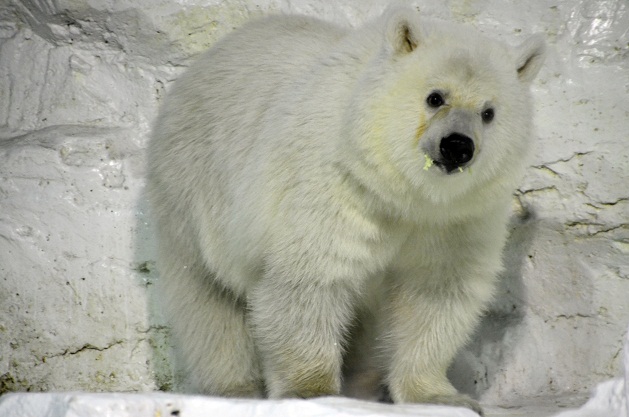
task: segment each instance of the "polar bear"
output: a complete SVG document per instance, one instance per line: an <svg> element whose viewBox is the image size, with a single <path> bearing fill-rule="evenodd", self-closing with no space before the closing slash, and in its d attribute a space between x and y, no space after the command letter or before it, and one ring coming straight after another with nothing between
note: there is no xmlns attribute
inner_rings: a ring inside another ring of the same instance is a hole
<svg viewBox="0 0 629 417"><path fill-rule="evenodd" d="M467 406L480 412L478 403L455 390L445 373L458 349L465 343L492 295L501 261L512 194L527 164L532 141L530 84L542 65L545 41L536 34L514 49L460 25L421 19L412 9L394 8L361 28L349 30L308 17L276 16L247 24L219 41L174 83L161 108L148 150L149 166L147 189L156 228L161 292L187 382L194 391L215 395L281 398L335 395L341 392L344 363L362 363L362 369L370 369L396 403L419 402Z"/></svg>

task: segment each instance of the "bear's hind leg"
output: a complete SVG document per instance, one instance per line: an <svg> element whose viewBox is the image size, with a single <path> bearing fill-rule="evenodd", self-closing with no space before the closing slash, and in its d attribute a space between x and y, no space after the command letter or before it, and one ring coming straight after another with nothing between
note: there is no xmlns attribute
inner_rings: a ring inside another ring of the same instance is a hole
<svg viewBox="0 0 629 417"><path fill-rule="evenodd" d="M342 391L343 395L355 398L384 401L384 385L380 351L376 350L379 323L374 313L365 309L358 309L357 317L353 322L348 340L348 347L343 358L343 378Z"/></svg>
<svg viewBox="0 0 629 417"><path fill-rule="evenodd" d="M188 389L205 394L232 397L262 397L265 393L252 337L246 319L246 308L243 301L238 299L233 293L221 287L204 267L188 263L183 263L180 259L160 268L163 274L162 293L167 300L169 317L177 350L177 361L183 369L186 384Z"/></svg>

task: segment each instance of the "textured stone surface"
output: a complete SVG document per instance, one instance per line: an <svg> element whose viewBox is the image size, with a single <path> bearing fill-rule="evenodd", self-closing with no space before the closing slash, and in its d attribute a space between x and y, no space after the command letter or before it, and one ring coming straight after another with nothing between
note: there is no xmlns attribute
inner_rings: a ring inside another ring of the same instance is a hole
<svg viewBox="0 0 629 417"><path fill-rule="evenodd" d="M168 361L168 332L152 289L155 279L153 246L143 193L145 144L163 92L196 54L248 19L273 12L303 13L355 26L386 8L386 0L328 2L319 0L159 1L13 0L0 3L0 391L86 390L91 391L144 391L173 387L174 380ZM629 318L629 153L626 148L629 119L629 5L625 0L435 1L412 1L428 17L467 22L512 44L533 32L545 33L550 43L547 63L534 87L539 144L535 159L515 197L512 233L505 256L507 267L499 294L469 347L459 356L450 374L459 387L489 404L517 405L549 399L552 404L573 403L599 382L620 374L622 341Z"/></svg>

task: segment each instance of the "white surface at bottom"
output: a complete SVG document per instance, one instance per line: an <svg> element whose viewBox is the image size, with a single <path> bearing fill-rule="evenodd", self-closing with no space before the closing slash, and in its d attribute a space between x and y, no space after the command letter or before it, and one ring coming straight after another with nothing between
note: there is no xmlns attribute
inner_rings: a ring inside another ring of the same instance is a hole
<svg viewBox="0 0 629 417"><path fill-rule="evenodd" d="M79 393L13 393L0 397L0 417L214 417L316 417L327 416L342 417L401 416L428 417L478 417L469 409L430 405L394 405L337 397L330 397L307 400L288 399L284 400L244 400L162 393L130 394L109 393L103 394ZM614 393L619 394L624 390L623 380L619 379L600 384L591 400L580 409L560 411L570 405L570 400L578 403L579 399L541 401L537 403L510 408L486 407L486 417L626 417L626 398L614 397Z"/></svg>
<svg viewBox="0 0 629 417"><path fill-rule="evenodd" d="M218 398L159 393L145 394L119 394L43 393L41 394L9 394L0 400L0 416L5 417L163 417L209 417L214 416L227 417L231 416L238 417L260 416L269 417L308 417L331 416L340 417L373 416L460 417L478 417L475 413L467 409L429 405L393 405L336 397L329 397L306 400L289 399L285 400L251 400Z"/></svg>

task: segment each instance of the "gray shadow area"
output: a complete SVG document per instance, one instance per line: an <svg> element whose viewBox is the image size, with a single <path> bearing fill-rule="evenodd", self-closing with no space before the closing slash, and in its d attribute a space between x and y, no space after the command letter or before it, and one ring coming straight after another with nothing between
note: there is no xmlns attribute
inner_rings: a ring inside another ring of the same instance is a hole
<svg viewBox="0 0 629 417"><path fill-rule="evenodd" d="M179 386L173 365L174 361L174 355L170 335L170 329L160 307L159 295L157 289L159 274L156 269L155 262L157 254L155 237L150 216L150 210L145 190L143 189L136 205L136 215L135 248L134 263L138 278L146 289L146 300L148 312L148 325L147 338L150 348L150 354L147 364L154 378L156 389L160 391L176 391Z"/></svg>
<svg viewBox="0 0 629 417"><path fill-rule="evenodd" d="M511 351L511 347L517 344L520 336L519 328L524 316L524 306L527 298L523 280L523 268L530 254L531 245L538 229L539 223L532 208L520 205L520 209L512 217L509 224L510 232L503 254L505 269L500 276L495 297L467 346L461 350L448 370L448 378L458 390L478 400L492 385Z"/></svg>

